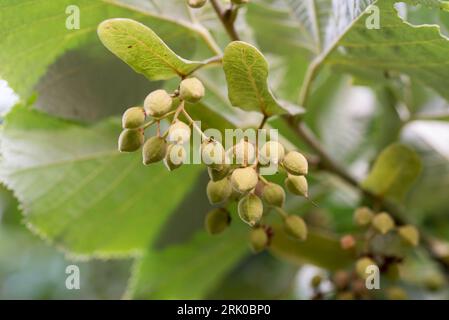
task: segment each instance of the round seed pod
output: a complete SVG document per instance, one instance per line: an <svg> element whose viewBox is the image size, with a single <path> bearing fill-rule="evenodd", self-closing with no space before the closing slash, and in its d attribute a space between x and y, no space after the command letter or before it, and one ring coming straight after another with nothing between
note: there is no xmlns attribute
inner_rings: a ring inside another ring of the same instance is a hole
<svg viewBox="0 0 449 320"><path fill-rule="evenodd" d="M354 220L357 225L361 226L365 226L370 224L374 216L374 214L371 209L370 209L366 207L360 207L362 208L357 208L354 213Z"/></svg>
<svg viewBox="0 0 449 320"><path fill-rule="evenodd" d="M233 190L229 181L226 177L224 179L217 181L209 181L208 185L207 186L207 196L211 204L216 204L221 203L227 200L231 195Z"/></svg>
<svg viewBox="0 0 449 320"><path fill-rule="evenodd" d="M204 141L201 147L201 155L203 163L209 167L213 169L219 170L223 169L225 162L225 151L221 143L214 141Z"/></svg>
<svg viewBox="0 0 449 320"><path fill-rule="evenodd" d="M144 108L146 113L154 117L160 117L164 115L169 112L172 106L173 102L172 97L164 90L160 89L150 93L146 98L144 102Z"/></svg>
<svg viewBox="0 0 449 320"><path fill-rule="evenodd" d="M357 260L355 266L355 270L357 274L360 278L365 279L368 277L369 273L366 272L368 267L373 265L376 266L375 262L370 258L368 257L364 257Z"/></svg>
<svg viewBox="0 0 449 320"><path fill-rule="evenodd" d="M201 81L194 77L192 78L185 79L181 81L179 91L180 95L180 99L191 103L195 103L199 101L204 97L205 93L205 89Z"/></svg>
<svg viewBox="0 0 449 320"><path fill-rule="evenodd" d="M118 150L121 152L133 152L138 150L142 145L144 141L144 138L143 131L138 129L126 129L124 130L123 130L119 137L118 142Z"/></svg>
<svg viewBox="0 0 449 320"><path fill-rule="evenodd" d="M206 4L207 0L187 0L187 2L188 6L195 9L203 7Z"/></svg>
<svg viewBox="0 0 449 320"><path fill-rule="evenodd" d="M255 160L256 156L256 153L254 145L242 139L239 143L234 146L233 150L233 154L235 161L236 164L243 165L245 166L249 164L253 164Z"/></svg>
<svg viewBox="0 0 449 320"><path fill-rule="evenodd" d="M181 121L177 120L174 124L171 125L168 131L168 141L179 144L183 144L190 140L191 134L191 130L189 126L185 123Z"/></svg>
<svg viewBox="0 0 449 320"><path fill-rule="evenodd" d="M218 181L224 179L228 174L230 170L230 166L225 164L226 165L223 165L222 169L218 170L208 167L208 174L211 180L214 181Z"/></svg>
<svg viewBox="0 0 449 320"><path fill-rule="evenodd" d="M143 125L145 120L145 112L143 108L141 107L131 107L126 110L122 117L122 127L126 129L136 129Z"/></svg>
<svg viewBox="0 0 449 320"><path fill-rule="evenodd" d="M143 147L142 153L143 157L143 164L148 165L152 163L158 162L164 159L166 154L167 148L167 144L165 140L161 137L154 136L148 139L145 143Z"/></svg>
<svg viewBox="0 0 449 320"><path fill-rule="evenodd" d="M386 289L386 296L388 300L407 300L408 298L408 296L405 290L399 287L395 286Z"/></svg>
<svg viewBox="0 0 449 320"><path fill-rule="evenodd" d="M395 223L391 216L387 213L385 211L374 216L372 220L372 225L376 230L382 234L385 234L394 229L395 225Z"/></svg>
<svg viewBox="0 0 449 320"><path fill-rule="evenodd" d="M402 239L410 245L416 247L419 243L419 238L420 238L418 229L414 226L410 225L406 225L398 228L398 233Z"/></svg>
<svg viewBox="0 0 449 320"><path fill-rule="evenodd" d="M274 183L269 183L263 187L262 194L262 198L268 205L276 207L282 207L284 204L286 195L284 189L280 186Z"/></svg>
<svg viewBox="0 0 449 320"><path fill-rule="evenodd" d="M164 159L164 163L168 170L172 171L180 167L184 162L186 158L186 151L182 145L172 144L168 146L166 155Z"/></svg>
<svg viewBox="0 0 449 320"><path fill-rule="evenodd" d="M254 168L250 167L240 168L234 170L231 176L231 183L233 188L237 191L241 193L245 193L255 188L258 182L258 175Z"/></svg>
<svg viewBox="0 0 449 320"><path fill-rule="evenodd" d="M301 240L306 240L307 236L307 228L306 224L302 218L296 215L288 215L284 220L284 229L287 234L292 237Z"/></svg>
<svg viewBox="0 0 449 320"><path fill-rule="evenodd" d="M285 150L283 146L279 142L275 141L269 141L264 144L260 150L259 156L259 160L263 165L272 164L279 164L282 160L283 159L285 154Z"/></svg>
<svg viewBox="0 0 449 320"><path fill-rule="evenodd" d="M226 209L222 208L212 209L206 216L205 221L205 227L208 233L212 235L218 234L224 231L229 225L231 221L231 217L229 213Z"/></svg>
<svg viewBox="0 0 449 320"><path fill-rule="evenodd" d="M253 227L262 217L263 213L263 206L262 202L259 197L251 193L241 198L238 204L238 212L240 217L243 221Z"/></svg>
<svg viewBox="0 0 449 320"><path fill-rule="evenodd" d="M261 228L256 228L251 230L250 233L250 245L253 251L256 253L263 251L268 245L269 243L269 238L264 228L260 227Z"/></svg>
<svg viewBox="0 0 449 320"><path fill-rule="evenodd" d="M299 176L289 175L285 180L285 185L287 189L287 190L296 195L307 197L308 197L308 184L306 178L303 176Z"/></svg>
<svg viewBox="0 0 449 320"><path fill-rule="evenodd" d="M290 151L283 157L282 164L285 169L289 174L298 176L299 175L306 175L308 172L308 163L306 158L300 153L296 151Z"/></svg>

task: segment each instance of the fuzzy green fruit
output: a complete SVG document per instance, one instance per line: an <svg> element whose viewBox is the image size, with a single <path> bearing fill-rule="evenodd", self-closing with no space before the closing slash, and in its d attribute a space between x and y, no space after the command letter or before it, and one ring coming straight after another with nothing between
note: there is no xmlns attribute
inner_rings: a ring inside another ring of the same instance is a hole
<svg viewBox="0 0 449 320"><path fill-rule="evenodd" d="M212 235L218 234L224 231L229 225L231 221L231 217L229 213L226 209L222 208L218 208L210 211L206 216L205 223L205 227L208 233Z"/></svg>
<svg viewBox="0 0 449 320"><path fill-rule="evenodd" d="M167 144L165 140L161 137L154 136L148 139L145 143L142 151L143 159L143 164L148 165L152 163L158 162L164 159L166 155L167 148Z"/></svg>
<svg viewBox="0 0 449 320"><path fill-rule="evenodd" d="M410 225L406 225L398 228L398 233L403 240L412 246L416 247L419 243L419 238L420 238L418 229L414 226Z"/></svg>
<svg viewBox="0 0 449 320"><path fill-rule="evenodd" d="M374 216L374 217L372 221L372 225L376 230L382 234L385 234L394 229L395 225L395 223L391 216L387 213L383 212Z"/></svg>
<svg viewBox="0 0 449 320"><path fill-rule="evenodd" d="M307 233L308 233L306 224L302 218L296 215L288 215L284 220L284 229L287 234L292 237L301 240L305 240L307 237Z"/></svg>
<svg viewBox="0 0 449 320"><path fill-rule="evenodd" d="M171 142L179 144L183 144L190 140L191 134L191 130L189 126L185 123L181 121L177 120L174 124L171 125L168 131L168 140Z"/></svg>
<svg viewBox="0 0 449 320"><path fill-rule="evenodd" d="M287 190L296 195L307 197L308 197L308 184L306 178L303 176L299 176L289 175L285 180L285 185L287 189Z"/></svg>
<svg viewBox="0 0 449 320"><path fill-rule="evenodd" d="M357 274L360 278L365 279L368 277L369 273L367 272L367 268L373 265L376 266L375 262L370 258L366 257L362 257L364 258L361 258L356 261L355 268Z"/></svg>
<svg viewBox="0 0 449 320"><path fill-rule="evenodd" d="M263 206L262 202L259 197L251 193L241 199L238 204L238 212L241 219L245 222L251 226L253 226L262 218L263 212Z"/></svg>
<svg viewBox="0 0 449 320"><path fill-rule="evenodd" d="M181 101L182 100L184 100L191 103L195 103L199 101L204 97L205 93L205 89L201 81L196 78L189 78L181 81L179 91Z"/></svg>
<svg viewBox="0 0 449 320"><path fill-rule="evenodd" d="M308 163L306 158L300 153L296 151L289 151L284 157L282 161L282 164L285 169L289 174L297 176L302 175L306 175L308 172Z"/></svg>
<svg viewBox="0 0 449 320"><path fill-rule="evenodd" d="M164 159L164 163L168 170L172 171L180 167L184 162L186 158L186 152L183 146L181 145L173 144L168 146L166 154Z"/></svg>
<svg viewBox="0 0 449 320"><path fill-rule="evenodd" d="M242 139L241 141L234 146L233 151L233 156L236 164L245 166L249 164L253 164L255 160L256 156L256 150L253 144L250 143Z"/></svg>
<svg viewBox="0 0 449 320"><path fill-rule="evenodd" d="M268 205L276 207L282 207L284 204L286 196L285 193L284 189L280 186L274 183L269 183L263 187L262 196L262 198Z"/></svg>
<svg viewBox="0 0 449 320"><path fill-rule="evenodd" d="M142 130L136 129L126 129L124 130L123 130L119 137L118 142L118 150L121 152L133 152L138 150L142 145L144 141L144 136Z"/></svg>
<svg viewBox="0 0 449 320"><path fill-rule="evenodd" d="M269 141L264 144L260 150L260 159L261 164L265 165L270 164L279 164L283 159L285 155L285 150L284 148L279 142L275 141Z"/></svg>
<svg viewBox="0 0 449 320"><path fill-rule="evenodd" d="M122 120L122 127L126 129L136 129L143 125L145 120L145 112L143 108L141 107L132 107L128 109L127 109L123 115Z"/></svg>
<svg viewBox="0 0 449 320"><path fill-rule="evenodd" d="M201 150L201 157L204 164L212 169L221 170L225 167L225 151L221 143L214 141L206 141L202 143Z"/></svg>
<svg viewBox="0 0 449 320"><path fill-rule="evenodd" d="M187 2L188 6L195 9L203 7L206 4L207 0L187 0Z"/></svg>
<svg viewBox="0 0 449 320"><path fill-rule="evenodd" d="M253 251L256 253L263 251L268 245L269 243L269 238L264 228L260 227L261 228L256 228L251 230L250 233L250 245Z"/></svg>
<svg viewBox="0 0 449 320"><path fill-rule="evenodd" d="M245 193L255 188L258 182L258 175L254 168L250 167L240 168L234 170L231 176L231 182L232 186L236 191L241 193Z"/></svg>
<svg viewBox="0 0 449 320"><path fill-rule="evenodd" d="M227 177L223 179L218 181L209 181L208 185L207 186L207 196L211 204L218 204L228 200L232 193L232 187Z"/></svg>
<svg viewBox="0 0 449 320"><path fill-rule="evenodd" d="M160 117L164 115L169 112L173 104L173 100L169 94L164 90L160 89L150 93L146 98L144 102L144 108L146 113L154 117Z"/></svg>
<svg viewBox="0 0 449 320"><path fill-rule="evenodd" d="M366 207L360 207L362 208L357 208L354 213L354 220L357 225L361 226L365 226L370 224L374 216L374 214L372 210Z"/></svg>

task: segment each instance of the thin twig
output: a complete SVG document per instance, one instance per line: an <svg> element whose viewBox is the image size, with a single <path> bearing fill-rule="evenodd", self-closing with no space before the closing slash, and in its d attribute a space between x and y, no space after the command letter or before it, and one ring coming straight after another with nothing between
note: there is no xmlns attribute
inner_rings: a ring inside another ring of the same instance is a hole
<svg viewBox="0 0 449 320"><path fill-rule="evenodd" d="M234 26L234 22L235 18L232 18L232 12L228 11L223 11L220 5L217 1L218 0L210 0L211 3L216 13L224 27L227 33L232 41L236 41L240 40L240 38L237 33ZM233 8L232 10L238 10L237 8Z"/></svg>

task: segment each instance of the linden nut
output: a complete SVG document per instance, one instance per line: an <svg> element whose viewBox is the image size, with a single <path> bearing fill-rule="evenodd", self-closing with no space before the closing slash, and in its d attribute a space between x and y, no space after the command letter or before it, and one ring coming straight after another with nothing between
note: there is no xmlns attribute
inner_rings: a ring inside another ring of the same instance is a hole
<svg viewBox="0 0 449 320"><path fill-rule="evenodd" d="M258 175L254 168L250 167L244 168L238 168L234 170L231 176L231 182L232 186L236 191L241 193L245 193L255 188L258 182Z"/></svg>
<svg viewBox="0 0 449 320"><path fill-rule="evenodd" d="M298 176L301 175L306 175L308 172L308 163L306 158L300 153L296 151L290 151L283 157L282 164L285 169L289 174Z"/></svg>
<svg viewBox="0 0 449 320"><path fill-rule="evenodd" d="M357 225L362 226L366 226L370 224L371 223L374 216L374 214L372 210L366 207L362 207L357 209L356 209L354 213L354 220Z"/></svg>
<svg viewBox="0 0 449 320"><path fill-rule="evenodd" d="M164 163L165 165L169 171L172 171L180 167L184 162L186 158L186 151L182 145L172 144L168 146L166 156L165 154Z"/></svg>
<svg viewBox="0 0 449 320"><path fill-rule="evenodd" d="M188 6L195 9L203 7L206 4L207 0L187 0L187 2Z"/></svg>
<svg viewBox="0 0 449 320"><path fill-rule="evenodd" d="M395 225L395 223L391 216L387 213L383 212L374 216L372 220L372 225L376 230L382 234L385 234L394 229Z"/></svg>
<svg viewBox="0 0 449 320"><path fill-rule="evenodd" d="M260 227L261 228L256 228L251 230L250 233L250 245L252 250L256 253L263 251L268 245L269 243L269 238L264 228Z"/></svg>
<svg viewBox="0 0 449 320"><path fill-rule="evenodd" d="M243 221L253 227L262 217L263 213L263 206L262 202L259 197L251 193L241 198L238 204L238 213L240 217Z"/></svg>
<svg viewBox="0 0 449 320"><path fill-rule="evenodd" d="M306 178L303 176L299 176L289 175L285 180L285 185L288 191L292 193L293 194L301 196L308 197L308 184Z"/></svg>
<svg viewBox="0 0 449 320"><path fill-rule="evenodd" d="M239 143L234 146L233 150L233 154L235 161L236 164L242 165L246 166L246 165L254 163L256 156L256 151L254 145L242 139Z"/></svg>
<svg viewBox="0 0 449 320"><path fill-rule="evenodd" d="M164 90L160 89L150 93L146 98L144 102L144 108L146 113L154 117L160 117L164 115L169 112L172 106L173 102L172 97Z"/></svg>
<svg viewBox="0 0 449 320"><path fill-rule="evenodd" d="M205 227L208 233L212 235L218 234L224 231L229 225L231 221L231 217L229 213L226 209L222 208L218 208L212 210L207 213L205 220Z"/></svg>
<svg viewBox="0 0 449 320"><path fill-rule="evenodd" d="M225 151L221 143L214 141L204 141L201 147L201 155L203 163L207 166L213 169L220 170L224 168L225 162Z"/></svg>
<svg viewBox="0 0 449 320"><path fill-rule="evenodd" d="M168 141L179 144L183 144L190 140L191 134L191 130L189 126L185 123L179 120L170 126L170 127L168 131Z"/></svg>
<svg viewBox="0 0 449 320"><path fill-rule="evenodd" d="M207 186L207 196L211 204L218 204L228 200L232 193L233 192L232 187L228 179L224 177L224 179L217 181L209 181L208 185Z"/></svg>
<svg viewBox="0 0 449 320"><path fill-rule="evenodd" d="M180 99L191 103L195 103L199 101L204 97L205 93L205 89L201 81L196 78L192 77L194 78L190 78L182 80L180 84L179 93Z"/></svg>
<svg viewBox="0 0 449 320"><path fill-rule="evenodd" d="M307 228L306 224L302 218L296 215L289 215L285 217L284 222L284 230L287 234L288 235L296 239L302 240L302 241L306 240L308 231Z"/></svg>
<svg viewBox="0 0 449 320"><path fill-rule="evenodd" d="M154 136L148 139L145 143L142 150L143 158L143 164L148 165L152 163L158 162L164 159L166 155L167 148L167 144L165 140L161 137Z"/></svg>
<svg viewBox="0 0 449 320"><path fill-rule="evenodd" d="M262 198L268 205L276 207L283 207L285 201L286 195L284 189L280 186L274 183L269 183L263 187L262 196Z"/></svg>
<svg viewBox="0 0 449 320"><path fill-rule="evenodd" d="M134 129L126 129L124 130L123 130L119 137L118 142L118 150L121 152L133 152L138 150L142 145L144 141L144 135L142 130Z"/></svg>
<svg viewBox="0 0 449 320"><path fill-rule="evenodd" d="M285 150L283 146L279 142L275 141L269 141L264 144L260 150L260 156L259 156L261 164L265 165L272 164L279 164L282 160L283 159L285 154Z"/></svg>
<svg viewBox="0 0 449 320"><path fill-rule="evenodd" d="M228 175L230 168L230 166L225 164L220 170L210 168L209 166L208 169L208 174L211 180L214 181L218 181L223 179Z"/></svg>
<svg viewBox="0 0 449 320"><path fill-rule="evenodd" d="M418 229L414 226L410 225L406 225L398 228L398 233L401 238L410 245L416 247L419 243L419 241L420 237Z"/></svg>
<svg viewBox="0 0 449 320"><path fill-rule="evenodd" d="M126 129L136 129L143 125L145 120L145 112L143 108L141 107L132 107L127 109L123 115L122 120L122 127Z"/></svg>
<svg viewBox="0 0 449 320"><path fill-rule="evenodd" d="M371 266L376 266L375 262L370 258L366 257L364 257L357 260L355 266L355 270L358 276L363 279L366 279L370 273L368 269Z"/></svg>

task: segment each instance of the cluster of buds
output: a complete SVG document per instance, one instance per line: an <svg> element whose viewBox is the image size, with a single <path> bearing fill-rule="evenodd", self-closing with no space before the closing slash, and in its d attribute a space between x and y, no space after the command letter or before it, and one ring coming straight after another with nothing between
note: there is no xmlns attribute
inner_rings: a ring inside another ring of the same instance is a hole
<svg viewBox="0 0 449 320"><path fill-rule="evenodd" d="M226 205L232 201L238 201L238 216L251 227L250 242L253 249L257 252L267 247L273 234L272 230L269 226L262 224L264 214L273 209L282 216L285 232L296 239L305 240L307 235L307 228L303 219L296 215L289 215L283 210L286 194L283 187L267 180L261 175L261 168L275 168L286 173L285 188L294 195L308 197L308 184L305 176L308 172L308 161L302 154L296 151L287 152L282 144L271 139L259 147L257 140L254 144L244 138L226 150L220 142L206 135L190 116L186 108L189 103L198 103L205 94L205 89L201 81L194 77L183 79L173 94L161 89L152 92L145 98L144 107L130 107L123 115L122 122L123 130L119 138L118 147L121 152L134 152L142 148L143 165L148 165L162 161L170 171L180 167L185 161L187 155L184 145L191 141L191 127L199 132L202 141L200 148L201 160L207 167L210 178L206 191L210 204L223 206L209 212L206 217L205 225L210 234L217 234L226 229L231 220ZM145 130L153 125L157 126L156 134L145 140ZM161 121L165 119L170 120L170 125L164 133L161 132ZM190 122L186 123L178 118L182 113Z"/></svg>

